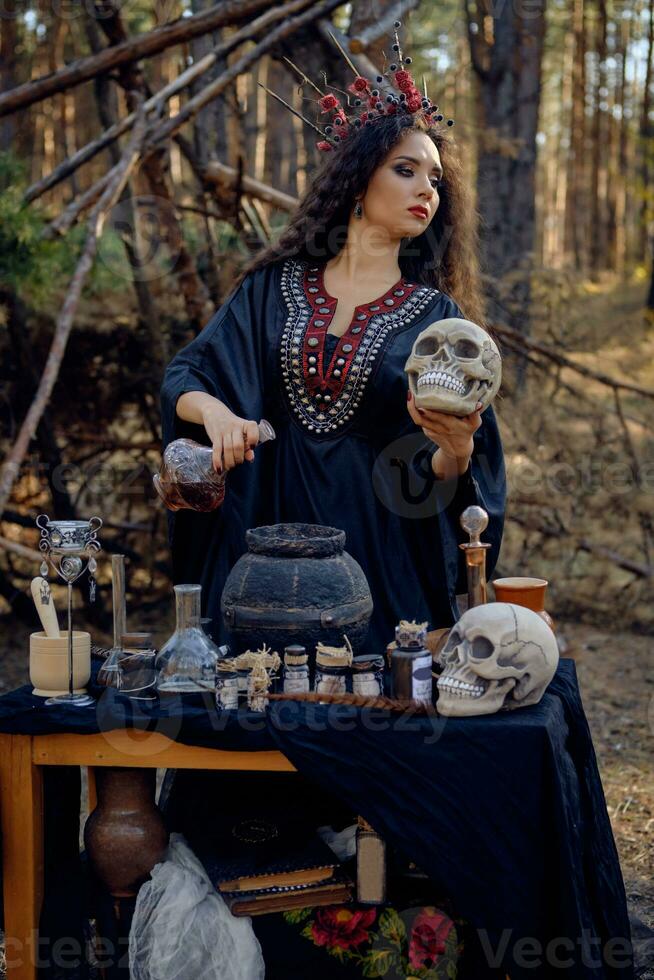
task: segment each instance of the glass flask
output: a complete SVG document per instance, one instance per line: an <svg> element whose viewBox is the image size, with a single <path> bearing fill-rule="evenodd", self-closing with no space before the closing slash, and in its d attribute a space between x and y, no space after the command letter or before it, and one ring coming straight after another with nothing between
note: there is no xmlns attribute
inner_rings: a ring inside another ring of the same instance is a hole
<svg viewBox="0 0 654 980"><path fill-rule="evenodd" d="M215 677L217 664L221 656L219 650L200 626L200 616L201 584L181 584L174 586L176 606L176 630L161 648L155 662L157 673L157 688L160 693L195 693L215 690Z"/></svg>
<svg viewBox="0 0 654 980"><path fill-rule="evenodd" d="M158 473L153 476L153 485L166 507L170 510L190 509L200 512L208 512L216 509L222 504L225 494L226 473L216 472L213 463L213 448L186 438L180 438L170 443L164 451L161 466ZM259 445L276 438L274 428L263 418L259 423Z"/></svg>

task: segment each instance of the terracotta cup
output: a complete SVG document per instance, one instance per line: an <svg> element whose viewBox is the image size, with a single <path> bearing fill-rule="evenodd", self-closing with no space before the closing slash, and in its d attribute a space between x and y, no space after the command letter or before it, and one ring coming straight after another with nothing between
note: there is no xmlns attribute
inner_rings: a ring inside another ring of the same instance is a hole
<svg viewBox="0 0 654 980"><path fill-rule="evenodd" d="M52 697L67 693L69 688L68 641L67 631L57 638L49 637L42 631L31 634L29 666L30 681L34 688L33 694L42 697ZM91 638L88 632L73 630L73 684L75 693L84 693L91 674Z"/></svg>
<svg viewBox="0 0 654 980"><path fill-rule="evenodd" d="M530 609L538 613L550 627L554 628L553 620L545 610L545 597L548 581L544 579L532 577L507 577L493 580L492 584L494 588L496 601L516 604Z"/></svg>

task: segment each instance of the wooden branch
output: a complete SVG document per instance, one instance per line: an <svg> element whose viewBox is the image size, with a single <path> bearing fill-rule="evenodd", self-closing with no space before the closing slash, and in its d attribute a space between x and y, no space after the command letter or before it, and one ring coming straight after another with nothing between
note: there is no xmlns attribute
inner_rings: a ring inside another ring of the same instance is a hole
<svg viewBox="0 0 654 980"><path fill-rule="evenodd" d="M329 13L341 4L343 0L321 0L321 2L293 18L288 19L271 32L224 72L187 102L178 114L155 127L148 135L147 146L142 155L146 157L157 150L159 144L172 137L208 103L217 97L242 74L247 73L253 64L284 38L312 21ZM63 234L73 225L90 201L95 200L107 184L108 175L101 178L76 202L72 202L45 230L48 235ZM313 0L292 0L286 6L286 10L306 7L309 1L313 4Z"/></svg>
<svg viewBox="0 0 654 980"><path fill-rule="evenodd" d="M519 348L535 352L559 365L570 369L583 376L599 382L616 390L626 390L654 400L654 391L632 384L618 381L600 372L596 372L582 365L576 363L550 346L529 339L514 329L504 325L492 324L489 328L491 332L501 337L505 337Z"/></svg>
<svg viewBox="0 0 654 980"><path fill-rule="evenodd" d="M286 194L258 180L244 175L239 182L243 192L248 194L248 196L259 199L284 211L291 212L295 211L299 203L297 198ZM224 187L233 188L237 185L239 177L236 169L216 161L212 161L204 168L203 175L205 182L209 184L214 184Z"/></svg>
<svg viewBox="0 0 654 980"><path fill-rule="evenodd" d="M245 20L270 6L269 0L223 0L212 8L190 17L181 17L170 23L121 44L107 48L101 54L88 56L71 63L58 71L13 88L0 96L0 117L25 108L52 95L66 90L118 66L155 55L171 46L177 45L220 28Z"/></svg>
<svg viewBox="0 0 654 980"><path fill-rule="evenodd" d="M188 122L207 104L218 96L241 75L247 73L253 64L269 51L280 41L307 25L331 13L334 9L342 4L343 0L322 0L317 4L312 4L309 9L287 20L273 30L225 71L186 103L177 115L161 123L155 130L148 142L148 148L153 148L155 144L171 137ZM307 0L293 0L286 7L287 11L300 9L307 6Z"/></svg>
<svg viewBox="0 0 654 980"><path fill-rule="evenodd" d="M654 577L654 568L650 565L632 560L621 555L605 546L596 544L585 539L581 539L576 543L581 550L594 554L611 562L619 567L631 572L639 577L646 578L650 578Z"/></svg>
<svg viewBox="0 0 654 980"><path fill-rule="evenodd" d="M333 35L346 53L359 73L364 76L373 79L380 74L379 68L369 59L365 53L357 52L353 49L351 39L341 32L328 20L320 19L317 25L319 33L332 49L334 49L334 41L331 35ZM380 90L390 92L394 91L392 83L386 78L379 86Z"/></svg>
<svg viewBox="0 0 654 980"><path fill-rule="evenodd" d="M117 200L138 160L145 135L145 115L142 108L132 136L117 168L113 168L111 179L88 218L86 241L69 286L57 322L53 339L43 372L34 399L22 424L15 443L8 455L0 472L0 517L4 511L33 436L46 408L58 376L84 282L92 267L103 225L107 215Z"/></svg>
<svg viewBox="0 0 654 980"><path fill-rule="evenodd" d="M40 564L43 558L42 553L12 540L0 535L0 549L17 554L21 557L34 561Z"/></svg>
<svg viewBox="0 0 654 980"><path fill-rule="evenodd" d="M195 80L210 69L219 59L224 58L243 42L251 39L277 21L286 17L289 10L287 5L281 4L273 7L223 41L197 62L189 67L170 83L146 100L144 107L146 111L158 114L169 99L192 84ZM62 162L49 174L30 186L25 193L24 199L28 204L65 179L79 167L93 158L107 146L132 127L136 114L132 112L92 141Z"/></svg>
<svg viewBox="0 0 654 980"><path fill-rule="evenodd" d="M61 213L43 229L43 237L47 239L65 235L77 221L84 211L93 206L114 177L119 164L116 164L113 168L100 178L79 197L72 200Z"/></svg>
<svg viewBox="0 0 654 980"><path fill-rule="evenodd" d="M603 545L596 544L585 538L576 538L566 530L562 532L555 530L544 525L525 520L512 512L507 518L527 530L540 533L547 537L569 542L570 546L596 555L642 578L654 578L654 568L650 565L630 559Z"/></svg>
<svg viewBox="0 0 654 980"><path fill-rule="evenodd" d="M382 37L389 36L392 32L394 22L398 19L402 20L408 12L418 7L421 0L401 0L390 8L363 30L349 39L349 54L363 54L366 48L377 41Z"/></svg>

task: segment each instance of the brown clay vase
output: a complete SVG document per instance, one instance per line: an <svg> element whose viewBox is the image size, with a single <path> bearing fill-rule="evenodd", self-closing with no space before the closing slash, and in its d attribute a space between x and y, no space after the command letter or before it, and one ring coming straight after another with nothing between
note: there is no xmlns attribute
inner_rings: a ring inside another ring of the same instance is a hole
<svg viewBox="0 0 654 980"><path fill-rule="evenodd" d="M554 621L544 607L545 597L548 581L543 579L528 577L512 577L493 580L492 584L494 588L496 601L517 604L537 612L552 630L555 630Z"/></svg>
<svg viewBox="0 0 654 980"><path fill-rule="evenodd" d="M113 897L126 897L136 894L140 886L148 877L154 865L162 859L168 843L168 837L162 816L155 803L156 769L99 767L95 769L98 803L86 822L84 833L85 845L93 870Z"/></svg>

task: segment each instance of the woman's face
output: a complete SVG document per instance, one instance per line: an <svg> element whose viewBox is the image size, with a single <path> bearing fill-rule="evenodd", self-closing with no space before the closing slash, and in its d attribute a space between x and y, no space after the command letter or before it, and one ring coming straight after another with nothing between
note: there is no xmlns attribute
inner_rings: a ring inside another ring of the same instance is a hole
<svg viewBox="0 0 654 980"><path fill-rule="evenodd" d="M439 207L439 197L437 187L443 172L438 150L429 136L422 132L411 131L400 139L374 173L361 200L363 215L366 223L386 232L392 240L408 237L417 237L427 228Z"/></svg>

